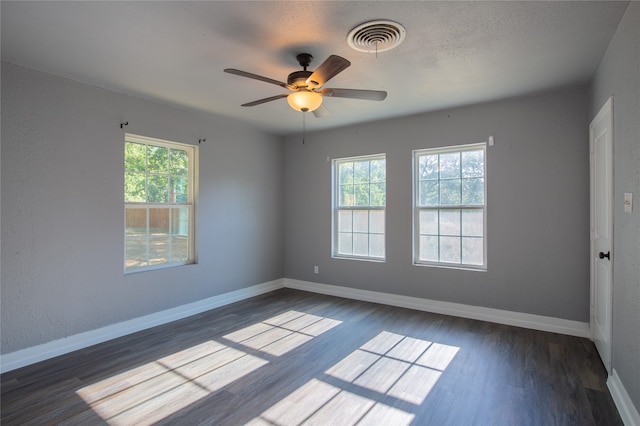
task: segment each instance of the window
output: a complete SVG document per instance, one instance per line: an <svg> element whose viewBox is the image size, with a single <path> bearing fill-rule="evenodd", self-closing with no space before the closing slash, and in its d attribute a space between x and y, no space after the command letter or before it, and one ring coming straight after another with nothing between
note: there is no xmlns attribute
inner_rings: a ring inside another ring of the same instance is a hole
<svg viewBox="0 0 640 426"><path fill-rule="evenodd" d="M333 195L333 257L356 258L370 260L385 260L385 215L386 193L386 161L384 153L377 155L338 159L333 160L333 174L334 178Z"/></svg>
<svg viewBox="0 0 640 426"><path fill-rule="evenodd" d="M485 143L447 148L418 150L414 151L414 264L425 265L456 266L475 269L486 269L486 240L485 236L486 222L485 195L486 191L485 168Z"/></svg>
<svg viewBox="0 0 640 426"><path fill-rule="evenodd" d="M128 272L194 263L194 185L196 148L192 146L126 134L125 139L125 162L124 185L125 217L125 271Z"/></svg>

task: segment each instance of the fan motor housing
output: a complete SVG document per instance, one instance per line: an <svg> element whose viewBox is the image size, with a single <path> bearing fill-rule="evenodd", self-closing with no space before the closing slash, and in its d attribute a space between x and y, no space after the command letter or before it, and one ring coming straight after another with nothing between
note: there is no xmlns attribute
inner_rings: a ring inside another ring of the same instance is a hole
<svg viewBox="0 0 640 426"><path fill-rule="evenodd" d="M306 81L312 73L312 71L308 71L296 71L289 74L287 81L288 84L297 88L303 87L307 87Z"/></svg>

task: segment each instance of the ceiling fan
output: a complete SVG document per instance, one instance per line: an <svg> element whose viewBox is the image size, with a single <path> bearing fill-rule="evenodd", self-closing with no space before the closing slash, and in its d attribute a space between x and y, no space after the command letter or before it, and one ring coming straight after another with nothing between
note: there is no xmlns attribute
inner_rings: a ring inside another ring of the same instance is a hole
<svg viewBox="0 0 640 426"><path fill-rule="evenodd" d="M296 56L303 71L295 71L288 75L286 83L280 81L232 68L224 69L224 72L273 84L289 89L293 93L277 95L243 104L241 106L250 107L287 97L289 105L295 110L305 112L313 112L316 117L321 117L329 114L326 108L322 107L323 97L335 97L377 101L383 101L388 94L384 91L332 88L321 88L325 83L351 65L350 61L337 55L331 55L314 71L307 70L314 57L307 53L302 53Z"/></svg>

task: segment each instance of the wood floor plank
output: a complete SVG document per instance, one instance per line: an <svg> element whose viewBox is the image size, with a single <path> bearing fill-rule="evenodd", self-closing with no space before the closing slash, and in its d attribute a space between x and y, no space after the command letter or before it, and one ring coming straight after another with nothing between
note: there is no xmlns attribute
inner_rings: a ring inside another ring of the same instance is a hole
<svg viewBox="0 0 640 426"><path fill-rule="evenodd" d="M428 425L622 425L620 418L606 386L606 374L592 342L585 339L291 290L283 289L3 374L0 378L2 390L0 422L4 425L41 424L87 425L100 424L136 424L297 425L306 424L359 425Z"/></svg>

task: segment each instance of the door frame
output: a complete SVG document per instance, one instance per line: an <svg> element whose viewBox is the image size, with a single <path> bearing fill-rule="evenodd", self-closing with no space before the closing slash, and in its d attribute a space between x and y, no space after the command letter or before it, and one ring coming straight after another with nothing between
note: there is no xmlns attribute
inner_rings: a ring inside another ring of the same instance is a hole
<svg viewBox="0 0 640 426"><path fill-rule="evenodd" d="M598 248L596 247L595 228L595 191L594 128L595 124L603 120L608 120L610 144L608 165L610 169L610 185L607 191L610 191L609 216L608 224L610 239L610 274L609 279L610 285L608 299L608 304L605 308L608 315L607 339L605 343L608 354L599 354L609 375L612 374L613 340L612 326L613 318L613 292L614 258L613 254L614 206L615 201L614 192L614 157L613 96L610 96L589 125L590 184L590 334L591 340L595 341L595 332L594 328L596 296L596 272Z"/></svg>

